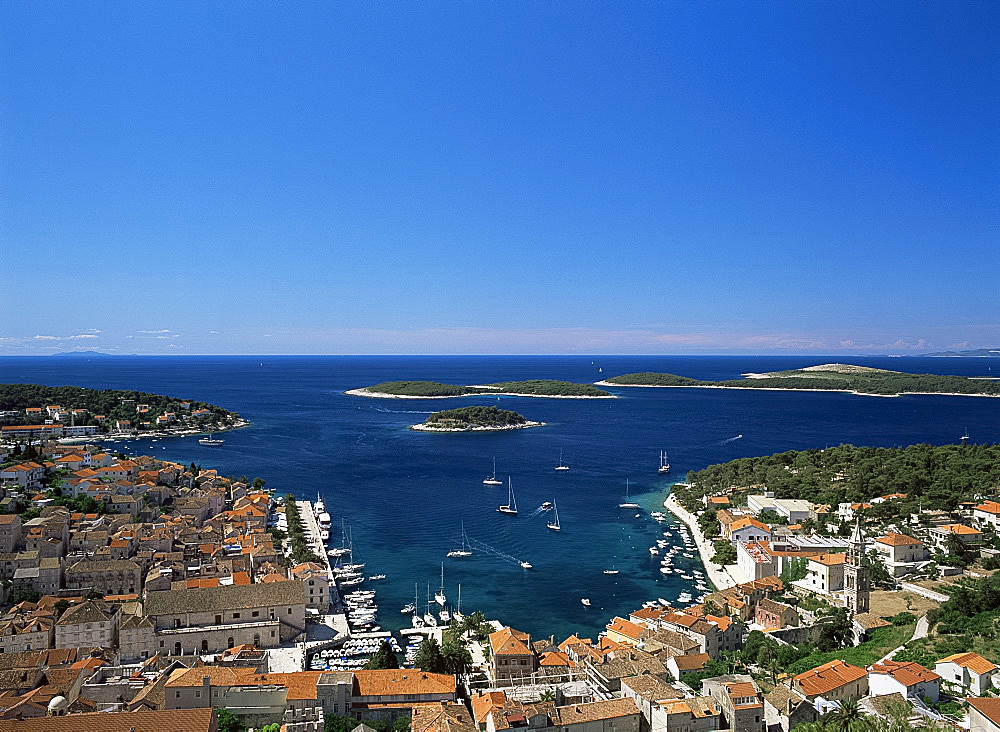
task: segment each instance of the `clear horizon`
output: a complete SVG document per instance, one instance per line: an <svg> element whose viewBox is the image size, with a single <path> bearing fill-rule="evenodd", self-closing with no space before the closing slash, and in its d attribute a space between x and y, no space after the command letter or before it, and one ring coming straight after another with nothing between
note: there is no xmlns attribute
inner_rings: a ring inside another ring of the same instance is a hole
<svg viewBox="0 0 1000 732"><path fill-rule="evenodd" d="M88 5L9 3L0 6L0 147L1 355L46 355L76 349L148 355L477 355L905 355L1000 346L999 176L997 4L777 3L762 5L725 3L448 5L288 4Z"/></svg>

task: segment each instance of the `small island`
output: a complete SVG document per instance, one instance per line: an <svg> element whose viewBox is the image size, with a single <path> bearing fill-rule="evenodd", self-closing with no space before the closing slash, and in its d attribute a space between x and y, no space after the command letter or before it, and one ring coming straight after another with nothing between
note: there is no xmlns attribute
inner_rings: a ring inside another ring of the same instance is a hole
<svg viewBox="0 0 1000 732"><path fill-rule="evenodd" d="M18 439L49 437L66 439L103 437L108 438L173 436L225 431L247 426L248 422L236 413L206 402L129 390L98 390L75 386L50 386L20 383L16 384L0 384L0 424L3 436Z"/></svg>
<svg viewBox="0 0 1000 732"><path fill-rule="evenodd" d="M743 374L744 379L717 381L705 381L672 374L649 372L628 374L614 377L595 383L603 386L726 388L779 390L840 391L858 395L895 397L905 394L939 394L959 396L1000 396L1000 382L989 379L949 375L917 374L846 364L834 363L784 371Z"/></svg>
<svg viewBox="0 0 1000 732"><path fill-rule="evenodd" d="M482 385L457 385L428 381L401 381L385 382L368 387L348 390L346 394L357 396L380 398L447 398L491 394L509 396L549 398L616 398L612 394L593 385L555 380L525 380L500 382Z"/></svg>
<svg viewBox="0 0 1000 732"><path fill-rule="evenodd" d="M471 406L436 412L430 415L423 423L411 426L412 430L433 432L501 431L541 426L545 423L526 420L525 416L510 410L503 410L493 406Z"/></svg>

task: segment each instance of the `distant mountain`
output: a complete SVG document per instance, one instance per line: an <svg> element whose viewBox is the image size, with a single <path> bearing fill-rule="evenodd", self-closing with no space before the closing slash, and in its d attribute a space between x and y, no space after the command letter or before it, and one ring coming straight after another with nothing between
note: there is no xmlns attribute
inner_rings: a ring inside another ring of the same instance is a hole
<svg viewBox="0 0 1000 732"><path fill-rule="evenodd" d="M103 358L112 357L114 355L92 350L82 350L78 351L60 352L49 355L56 357L67 357L90 358Z"/></svg>
<svg viewBox="0 0 1000 732"><path fill-rule="evenodd" d="M980 358L985 357L1000 358L1000 348L993 348L985 349L974 349L958 351L948 351L929 353L924 355L930 357L975 357Z"/></svg>

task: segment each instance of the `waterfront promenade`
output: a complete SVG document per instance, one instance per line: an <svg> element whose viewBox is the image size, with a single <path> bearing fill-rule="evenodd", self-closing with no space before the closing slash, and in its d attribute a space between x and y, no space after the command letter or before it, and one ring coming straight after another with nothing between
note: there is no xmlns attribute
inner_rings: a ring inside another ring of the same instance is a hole
<svg viewBox="0 0 1000 732"><path fill-rule="evenodd" d="M683 522L690 530L698 548L707 575L710 580L717 590L726 589L749 581L737 565L722 566L714 563L710 560L714 555L714 544L704 536L698 524L696 517L681 506L672 493L663 503L664 507Z"/></svg>

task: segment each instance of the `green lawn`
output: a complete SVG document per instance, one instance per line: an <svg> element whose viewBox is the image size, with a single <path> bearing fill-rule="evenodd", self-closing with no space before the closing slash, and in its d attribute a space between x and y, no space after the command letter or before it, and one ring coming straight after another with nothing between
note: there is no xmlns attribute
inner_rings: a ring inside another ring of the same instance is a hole
<svg viewBox="0 0 1000 732"><path fill-rule="evenodd" d="M811 669L835 659L839 659L856 666L865 668L884 656L893 649L904 644L913 635L915 623L905 625L882 628L873 631L871 640L865 642L858 646L826 652L815 652L797 661L788 668L787 672L794 675Z"/></svg>

